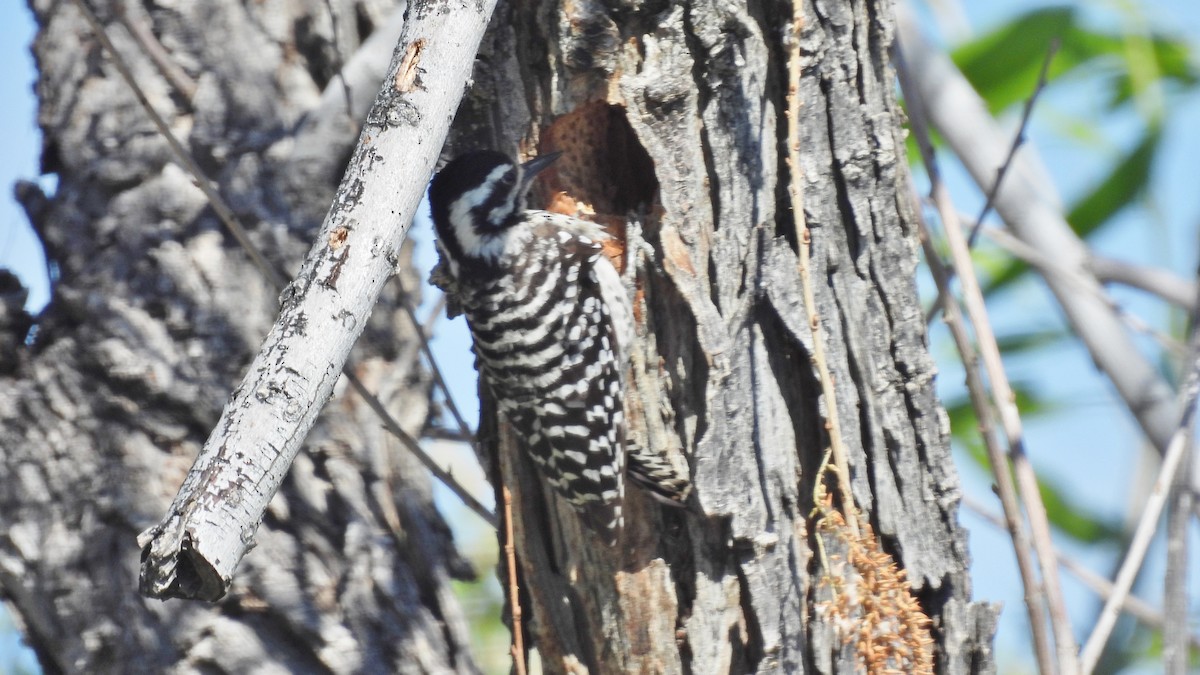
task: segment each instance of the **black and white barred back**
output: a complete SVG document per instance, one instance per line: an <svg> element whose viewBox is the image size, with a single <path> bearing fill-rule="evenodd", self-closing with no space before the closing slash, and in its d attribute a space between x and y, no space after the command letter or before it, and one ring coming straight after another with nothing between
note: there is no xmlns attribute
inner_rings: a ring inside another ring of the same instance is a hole
<svg viewBox="0 0 1200 675"><path fill-rule="evenodd" d="M476 152L458 157L437 174L430 187L431 210L443 254L442 274L450 279L453 299L466 315L473 336L482 378L549 485L574 506L588 525L609 543L615 542L623 524L621 507L628 450L630 476L665 502L682 503L690 492L690 482L663 457L625 445L624 380L633 333L631 302L619 274L602 252L601 242L609 236L596 224L549 212L525 210L524 198L534 177L558 157L554 154L518 164L499 152Z"/></svg>

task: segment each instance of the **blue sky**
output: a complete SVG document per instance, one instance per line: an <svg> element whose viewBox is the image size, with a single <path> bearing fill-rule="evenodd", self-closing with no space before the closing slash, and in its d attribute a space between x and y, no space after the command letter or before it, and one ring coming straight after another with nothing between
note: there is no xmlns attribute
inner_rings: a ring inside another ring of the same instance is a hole
<svg viewBox="0 0 1200 675"><path fill-rule="evenodd" d="M1130 476L1147 470L1137 450L1142 442L1138 429L1083 350L1072 343L1006 362L1012 379L1031 382L1045 397L1060 403L1054 414L1027 420L1028 448L1038 471L1069 487L1072 498L1104 515L1121 519L1128 510ZM1122 259L1167 267L1188 278L1194 275L1200 249L1200 189L1196 182L1196 158L1200 156L1200 96L1176 102L1167 121L1167 141L1158 160L1151 193L1138 208L1130 209L1093 242L1100 252ZM28 47L35 26L22 3L0 3L0 101L0 138L5 139L0 168L0 264L16 271L31 288L30 307L38 308L48 299L42 254L10 192L15 179L37 180L39 140L35 127L34 66ZM1086 191L1105 169L1105 161L1132 142L1137 121L1134 117L1107 119L1102 129L1105 141L1098 146L1073 141L1064 131L1077 119L1094 119L1101 90L1092 82L1068 82L1049 88L1040 101L1030 133L1067 203ZM1031 671L1021 594L1007 536L965 512L961 518L970 530L976 598L1005 603L997 645L1004 672ZM1136 5L1148 25L1186 37L1200 51L1200 11L1193 0L1114 1L1077 4L1096 28L1112 28L1129 16L1121 9ZM999 333L1061 326L1061 316L1047 290L1034 279L1012 288L992 308ZM442 363L469 364L447 372L458 403L471 422L477 415L467 333L461 321L442 324L435 345ZM1044 1L1020 0L1013 2L960 2L964 26L978 33L1026 9L1048 5ZM962 369L942 327L934 325L931 345L940 367L939 387L946 398L961 396ZM983 200L963 172L944 156L949 184L961 210L975 213ZM1089 627L1097 607L1094 597L1064 574L1073 621L1079 631ZM1161 328L1171 324L1163 306L1134 292L1116 289L1116 299ZM969 462L958 461L967 493L991 504L990 479ZM1101 574L1107 574L1117 552L1100 552L1065 546ZM1161 549L1144 585L1147 600L1160 606ZM426 225L413 228L419 260L427 268L432 259L431 235ZM17 658L0 620L0 674ZM453 521L470 522L449 496L442 499ZM1192 574L1194 589L1200 566Z"/></svg>
<svg viewBox="0 0 1200 675"><path fill-rule="evenodd" d="M41 306L49 299L46 284L37 282L44 274L44 257L21 209L12 196L12 185L16 179L33 180L37 178L40 137L36 130L36 100L32 89L35 75L33 58L29 48L34 30L33 16L21 2L0 3L0 97L5 103L0 109L0 138L4 139L4 152L0 154L0 266L11 269L23 278L31 289L30 306Z"/></svg>

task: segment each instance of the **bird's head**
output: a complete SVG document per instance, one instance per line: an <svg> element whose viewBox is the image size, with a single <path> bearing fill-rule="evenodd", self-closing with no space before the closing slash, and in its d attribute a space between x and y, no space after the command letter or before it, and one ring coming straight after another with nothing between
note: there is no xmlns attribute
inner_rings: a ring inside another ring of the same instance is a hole
<svg viewBox="0 0 1200 675"><path fill-rule="evenodd" d="M517 223L525 210L525 199L534 178L558 158L561 153L543 155L524 163L518 163L503 153L492 151L475 151L457 157L445 166L432 180L429 192L431 213L439 240L453 258L494 258L498 253L497 245L498 235Z"/></svg>

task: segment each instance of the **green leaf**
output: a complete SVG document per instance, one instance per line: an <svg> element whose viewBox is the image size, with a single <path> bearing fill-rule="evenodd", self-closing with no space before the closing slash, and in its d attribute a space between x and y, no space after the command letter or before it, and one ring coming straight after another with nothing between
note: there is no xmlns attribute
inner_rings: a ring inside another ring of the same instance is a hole
<svg viewBox="0 0 1200 675"><path fill-rule="evenodd" d="M1133 74L1149 70L1158 76L1155 80L1159 82L1170 82L1185 88L1196 86L1200 79L1200 75L1193 67L1193 53L1189 43L1182 40L1176 40L1158 35L1151 35L1147 40L1149 63L1140 68L1133 61L1138 58L1142 50L1122 48L1122 55L1125 61L1125 65L1114 82L1108 108L1113 109L1130 101L1142 87L1136 85L1137 79Z"/></svg>
<svg viewBox="0 0 1200 675"><path fill-rule="evenodd" d="M953 60L995 113L1028 99L1036 89L1038 78L1051 42L1058 38L1059 48L1050 65L1047 78L1051 81L1084 67L1108 63L1116 70L1109 101L1112 108L1128 102L1141 87L1135 74L1149 72L1157 74L1156 80L1169 80L1185 86L1195 86L1200 78L1193 65L1192 50L1187 41L1156 34L1146 36L1116 35L1091 31L1080 25L1075 10L1070 7L1051 7L1026 13L988 33L955 49L952 54ZM1133 49L1130 43L1134 40L1145 42L1144 48Z"/></svg>
<svg viewBox="0 0 1200 675"><path fill-rule="evenodd" d="M1066 338L1071 337L1071 333L1065 329L1055 328L1056 329L1038 330L1008 334L997 337L997 343L1001 352L1006 355L1029 351L1054 344ZM1034 411L1039 402L1027 396L1026 401L1031 407L1030 413ZM1021 403L1019 399L1018 403L1019 407Z"/></svg>
<svg viewBox="0 0 1200 675"><path fill-rule="evenodd" d="M1063 37L1074 25L1075 15L1073 8L1059 7L1036 10L1023 15L978 38L955 49L951 56L962 72L985 100L990 110L997 112L1029 97L1034 90L1048 48L1052 40ZM1074 53L1065 42L1051 66L1050 77L1055 77L1071 69L1076 64Z"/></svg>
<svg viewBox="0 0 1200 675"><path fill-rule="evenodd" d="M1068 221L1076 233L1084 238L1101 226L1140 195L1149 182L1153 161L1161 140L1161 130L1157 127L1147 130L1139 142L1089 194L1077 203L1068 215Z"/></svg>

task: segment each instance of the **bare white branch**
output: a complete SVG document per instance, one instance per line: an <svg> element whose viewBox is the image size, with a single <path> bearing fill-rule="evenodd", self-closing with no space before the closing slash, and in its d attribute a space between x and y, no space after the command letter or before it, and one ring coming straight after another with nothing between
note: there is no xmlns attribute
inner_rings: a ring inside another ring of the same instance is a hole
<svg viewBox="0 0 1200 675"><path fill-rule="evenodd" d="M1194 504L1194 493L1189 487L1189 468L1195 457L1195 417L1193 416L1186 434L1186 444L1181 465L1172 482L1166 529L1166 570L1163 583L1163 604L1165 617L1163 633L1163 655L1164 671L1168 673L1183 673L1188 671L1190 656L1191 640L1189 614L1190 597L1188 591L1189 563L1195 559L1189 545L1189 532Z"/></svg>
<svg viewBox="0 0 1200 675"><path fill-rule="evenodd" d="M156 597L180 596L214 600L225 594L237 564L252 544L260 520L334 385L384 283L393 273L401 244L417 208L470 75L475 54L495 4L492 0L448 11L433 11L424 3L412 3L389 72L369 114L354 155L316 242L298 275L281 296L281 313L241 384L237 388L163 521L138 537L144 551L142 591Z"/></svg>
<svg viewBox="0 0 1200 675"><path fill-rule="evenodd" d="M1088 261L1087 267L1101 282L1122 284L1145 291L1190 312L1196 304L1197 292L1195 284L1167 270L1158 268L1139 265L1105 257L1093 256Z"/></svg>
<svg viewBox="0 0 1200 675"><path fill-rule="evenodd" d="M1109 307L1133 331L1144 334L1154 339L1166 350L1182 359L1187 357L1185 345L1153 327L1136 315L1127 311L1106 292L1094 283L1095 279L1089 276L1081 274L1078 269L1062 266L1055 255L1042 252L1000 228L985 228L981 230L996 244L1015 257L1035 268L1044 275L1050 272L1060 275L1064 282L1073 285L1079 293L1092 293L1095 298ZM1093 263L1098 259L1092 258Z"/></svg>

